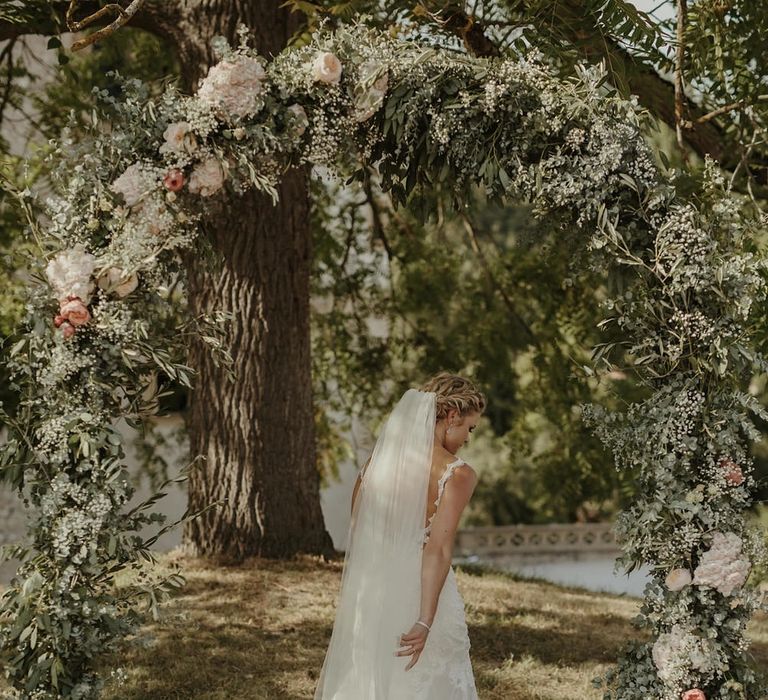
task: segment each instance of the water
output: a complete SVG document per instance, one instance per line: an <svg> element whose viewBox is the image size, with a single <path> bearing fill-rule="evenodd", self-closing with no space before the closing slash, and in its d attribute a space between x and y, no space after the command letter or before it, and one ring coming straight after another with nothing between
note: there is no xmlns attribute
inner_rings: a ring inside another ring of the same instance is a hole
<svg viewBox="0 0 768 700"><path fill-rule="evenodd" d="M454 559L454 564L471 563L482 565L486 564L528 578L540 578L560 585L581 587L595 592L603 592L641 597L646 584L649 580L649 569L645 567L638 568L630 574L613 573L614 559L610 557L598 557L580 560L556 559L550 561L531 563L516 562L498 563L485 562L476 556Z"/></svg>

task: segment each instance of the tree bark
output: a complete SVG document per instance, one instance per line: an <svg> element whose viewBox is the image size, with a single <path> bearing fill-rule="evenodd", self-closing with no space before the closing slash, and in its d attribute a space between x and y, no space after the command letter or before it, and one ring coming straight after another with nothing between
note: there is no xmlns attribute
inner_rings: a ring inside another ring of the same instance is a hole
<svg viewBox="0 0 768 700"><path fill-rule="evenodd" d="M235 313L225 343L234 360L235 382L228 381L225 369L215 365L208 345L196 338L191 344L188 362L200 372L193 387L187 424L193 453L205 455L206 461L189 476L189 508L195 511L219 499L228 499L224 506L211 509L184 525L184 549L191 554L239 560L247 556L287 557L301 551L333 556L333 544L324 526L319 497L319 476L316 469L310 366L309 319L309 276L311 257L305 173L296 170L285 177L280 187L280 203L275 208L265 196L251 193L237 200L224 201L211 233L213 247L223 258L221 270L215 270L192 250L185 255L190 313L197 314L225 308Z"/></svg>
<svg viewBox="0 0 768 700"><path fill-rule="evenodd" d="M187 423L193 454L205 454L206 460L189 476L189 508L194 511L223 498L227 502L184 524L183 547L188 553L237 561L252 555L281 558L302 552L334 556L333 542L325 529L319 496L320 480L317 472L311 378L309 297L312 256L307 172L294 169L283 176L276 207L267 196L253 192L224 198L208 225L210 240L223 265L213 270L208 261L191 251L185 254L190 313L197 314L223 308L235 314L227 335L227 348L233 357L236 381L228 382L226 368L215 365L209 346L199 339L192 340L188 363L198 370ZM207 0L179 2L180 15L171 37L178 49L184 86L192 93L214 60L209 44L214 35L221 34L233 45L237 43L236 26L242 21L251 28L261 55L275 55L285 46L297 24L276 0Z"/></svg>

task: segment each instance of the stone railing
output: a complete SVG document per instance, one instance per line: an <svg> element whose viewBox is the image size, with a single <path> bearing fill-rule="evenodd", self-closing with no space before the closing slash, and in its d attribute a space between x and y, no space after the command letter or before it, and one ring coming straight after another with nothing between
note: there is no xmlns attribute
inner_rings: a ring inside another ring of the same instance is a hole
<svg viewBox="0 0 768 700"><path fill-rule="evenodd" d="M455 556L460 558L475 557L485 560L515 558L579 558L591 556L617 556L620 552L612 530L613 523L600 523L551 524L543 525L520 525L489 527L471 527L458 530L454 552Z"/></svg>

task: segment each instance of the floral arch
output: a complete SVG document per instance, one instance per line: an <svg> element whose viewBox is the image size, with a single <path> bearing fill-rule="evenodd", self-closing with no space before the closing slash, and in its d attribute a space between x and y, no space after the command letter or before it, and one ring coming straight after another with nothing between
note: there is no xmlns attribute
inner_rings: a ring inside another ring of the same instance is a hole
<svg viewBox="0 0 768 700"><path fill-rule="evenodd" d="M581 234L593 265L626 267L635 284L605 305L610 315L601 323L621 326L634 370L648 390L648 397L619 415L584 404L583 417L615 455L617 467L638 470L637 501L617 522L625 569L646 563L653 572L638 623L650 631L649 640L630 644L615 668L599 681L609 699L759 698L762 686L748 660L744 628L760 602L746 578L762 554L759 533L748 530L743 517L755 485L747 446L758 436L748 413L768 418L754 397L739 388L751 370L768 368L749 343L750 305L765 299L764 261L752 251L753 224L709 161L699 198L682 199L672 176L659 171L642 136L643 112L607 91L601 71L583 69L571 80L556 79L536 54L520 59L480 59L400 41L357 25L317 33L308 45L284 51L269 64L248 47L245 26L236 49L217 37L218 58L194 96L183 96L170 87L158 98L149 98L144 86L128 80L120 101L102 93L85 141L65 134L51 157L61 160L59 193L47 201L48 223L44 232L29 218L44 253L30 294L28 332L13 349L12 368L25 397L18 417L3 416L13 428L0 464L29 506L33 549L15 545L6 552L24 560L2 602L0 643L9 678L23 698L96 698L102 682L93 669L92 656L111 648L138 624L127 594L118 598L111 585L117 572L151 558L148 541L129 533L163 517L145 513L156 497L127 513L121 508L131 496L119 437L111 421L153 410L157 368L189 385L190 369L172 362L150 317L161 316L182 250L194 246L209 203L224 186L239 192L251 186L272 195L285 166L319 163L360 180L372 164L396 202L436 183L451 187L459 206L466 188L482 183L491 197L528 200L537 216L550 216L563 231ZM175 575L138 587L150 600L184 582ZM611 344L594 347L591 375L610 367Z"/></svg>

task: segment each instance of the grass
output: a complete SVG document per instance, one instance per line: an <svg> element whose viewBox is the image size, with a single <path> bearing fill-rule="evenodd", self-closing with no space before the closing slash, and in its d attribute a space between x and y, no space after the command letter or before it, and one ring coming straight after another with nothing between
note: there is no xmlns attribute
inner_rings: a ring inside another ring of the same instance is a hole
<svg viewBox="0 0 768 700"><path fill-rule="evenodd" d="M127 670L127 682L122 686L109 684L105 700L311 700L330 636L341 573L341 562L326 562L310 556L290 561L251 559L238 567L212 567L204 561L169 554L158 556L160 569L173 561L181 564L188 583L175 598L163 604L163 618L146 623L132 645L120 654L103 658L103 674L119 665ZM509 574L456 565L457 582L465 602L471 645L470 651L480 700L598 700L602 696L591 687L591 679L610 666L623 643L637 634L629 623L640 605L637 599L566 588L540 581L521 580ZM758 663L768 667L768 619L763 615L754 620L749 631Z"/></svg>

